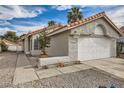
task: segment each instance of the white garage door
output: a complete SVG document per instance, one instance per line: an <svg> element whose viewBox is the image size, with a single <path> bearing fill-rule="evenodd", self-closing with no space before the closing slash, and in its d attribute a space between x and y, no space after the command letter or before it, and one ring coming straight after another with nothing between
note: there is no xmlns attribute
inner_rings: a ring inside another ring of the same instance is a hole
<svg viewBox="0 0 124 93"><path fill-rule="evenodd" d="M81 61L90 60L94 59L107 58L112 56L112 52L111 51L113 47L112 46L112 40L111 39L103 38L97 38L83 37L85 38L81 37L83 38L79 38L78 47L78 59Z"/></svg>

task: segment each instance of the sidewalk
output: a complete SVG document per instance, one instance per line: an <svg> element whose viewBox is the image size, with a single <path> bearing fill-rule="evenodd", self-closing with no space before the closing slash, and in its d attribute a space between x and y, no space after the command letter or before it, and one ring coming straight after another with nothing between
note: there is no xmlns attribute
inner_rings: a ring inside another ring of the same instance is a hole
<svg viewBox="0 0 124 93"><path fill-rule="evenodd" d="M23 83L35 80L39 79L38 78L34 70L30 64L30 63L26 56L24 55L26 54L19 54L18 56L16 68L14 75L13 84L15 85L19 83Z"/></svg>

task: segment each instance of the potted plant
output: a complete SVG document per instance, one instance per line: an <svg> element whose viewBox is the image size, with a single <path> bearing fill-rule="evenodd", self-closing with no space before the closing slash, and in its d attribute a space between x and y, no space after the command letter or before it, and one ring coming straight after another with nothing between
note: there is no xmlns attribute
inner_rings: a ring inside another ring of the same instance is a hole
<svg viewBox="0 0 124 93"><path fill-rule="evenodd" d="M50 37L48 37L46 31L42 31L40 34L39 38L40 46L42 52L41 57L48 57L48 54L46 52L46 48L50 47Z"/></svg>

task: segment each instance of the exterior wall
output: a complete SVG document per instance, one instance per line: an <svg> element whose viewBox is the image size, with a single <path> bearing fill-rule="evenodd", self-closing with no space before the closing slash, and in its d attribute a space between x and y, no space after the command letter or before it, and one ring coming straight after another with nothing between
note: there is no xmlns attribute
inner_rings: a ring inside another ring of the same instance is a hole
<svg viewBox="0 0 124 93"><path fill-rule="evenodd" d="M22 49L23 51L22 46L18 45L8 45L10 46L6 46L8 47L7 50L10 51L16 52L17 51L22 51Z"/></svg>
<svg viewBox="0 0 124 93"><path fill-rule="evenodd" d="M64 32L54 35L49 38L51 38L50 42L50 46L47 50L49 56L68 56L68 42L70 31L65 31L67 32Z"/></svg>
<svg viewBox="0 0 124 93"><path fill-rule="evenodd" d="M63 56L59 57L53 57L43 58L39 58L40 65L42 66L54 64L61 63L65 63L70 62L70 60L69 56Z"/></svg>
<svg viewBox="0 0 124 93"><path fill-rule="evenodd" d="M110 25L105 19L101 18L99 19L97 19L91 22L88 22L88 23L81 26L75 28L71 30L72 35L76 30L78 32L76 33L83 34L92 34L96 31L94 30L97 30L97 27L96 29L97 25L102 24L105 28L108 35L112 37L119 38L119 35L116 30L115 32L115 28L114 30L113 27L110 26Z"/></svg>
<svg viewBox="0 0 124 93"><path fill-rule="evenodd" d="M34 50L34 38L35 40L38 36L39 38L39 34L35 34L37 35L33 35L31 38L31 42L33 43L29 43L33 45L32 46L32 47L30 51L31 55L36 56L41 54L41 52L40 48L36 50L35 48ZM30 45L30 46L31 46L31 45Z"/></svg>
<svg viewBox="0 0 124 93"><path fill-rule="evenodd" d="M16 51L17 50L16 45L9 45L7 49L9 51Z"/></svg>
<svg viewBox="0 0 124 93"><path fill-rule="evenodd" d="M50 47L46 49L47 52L49 56L67 56L68 54L68 43L69 31L61 33L60 33L56 35L54 35L49 38L51 38L50 41ZM40 48L36 50L34 48L34 38L35 40L38 36L39 38L39 34L35 34L37 35L34 35L31 37L32 41L33 42L29 44L32 44L32 47L30 51L30 54L34 56L42 54L41 53L41 49ZM28 46L29 45L25 46L28 47Z"/></svg>
<svg viewBox="0 0 124 93"><path fill-rule="evenodd" d="M78 58L78 39L73 37L69 37L69 56L71 61L75 61L76 60L77 62Z"/></svg>

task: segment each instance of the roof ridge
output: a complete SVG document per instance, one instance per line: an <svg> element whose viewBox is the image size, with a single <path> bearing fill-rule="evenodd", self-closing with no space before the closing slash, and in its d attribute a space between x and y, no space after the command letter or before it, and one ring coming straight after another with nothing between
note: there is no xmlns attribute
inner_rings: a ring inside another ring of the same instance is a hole
<svg viewBox="0 0 124 93"><path fill-rule="evenodd" d="M81 25L87 22L97 18L100 17L102 17L106 15L105 12L101 12L99 13L98 13L89 17L85 18L85 19L74 22L67 25L69 27L78 26L76 25Z"/></svg>
<svg viewBox="0 0 124 93"><path fill-rule="evenodd" d="M35 34L42 31L52 29L53 27L53 30L55 26L55 28L59 27L62 27L64 25L60 24L56 24L52 26L47 26L40 29L36 30L33 31L28 33L26 36L31 36L29 35Z"/></svg>

